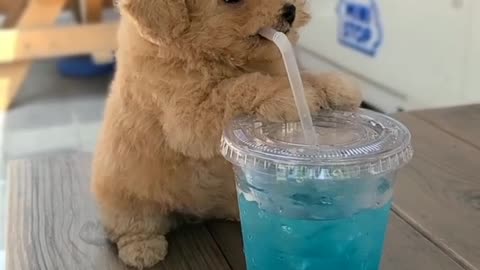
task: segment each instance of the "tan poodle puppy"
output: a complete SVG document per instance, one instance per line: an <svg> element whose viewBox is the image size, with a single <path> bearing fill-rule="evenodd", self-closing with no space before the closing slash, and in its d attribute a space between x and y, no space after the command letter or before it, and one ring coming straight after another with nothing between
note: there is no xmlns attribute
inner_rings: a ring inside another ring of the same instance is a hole
<svg viewBox="0 0 480 270"><path fill-rule="evenodd" d="M92 187L100 208L102 220L111 239L117 244L120 258L127 264L138 268L151 267L167 255L166 234L181 222L183 216L205 219L239 219L232 167L218 154L223 125L239 114L254 114L273 121L293 120L297 117L294 102L280 55L274 45L257 34L262 27L272 27L287 34L293 43L298 39L297 29L307 23L309 17L302 2L291 0L118 0L122 16L119 32L118 68L107 103L104 124L94 160ZM360 93L343 78L328 74L316 76L304 73L303 78L311 110L328 109L353 109L360 104Z"/></svg>

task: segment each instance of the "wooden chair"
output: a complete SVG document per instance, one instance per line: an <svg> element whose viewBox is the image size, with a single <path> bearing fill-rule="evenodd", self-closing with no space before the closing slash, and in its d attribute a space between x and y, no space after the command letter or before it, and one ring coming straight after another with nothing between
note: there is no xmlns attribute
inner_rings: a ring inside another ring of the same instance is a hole
<svg viewBox="0 0 480 270"><path fill-rule="evenodd" d="M0 0L0 13L6 14L6 19L0 31L0 110L7 110L14 100L27 74L33 60L37 59L84 54L96 54L103 55L112 53L116 47L115 31L116 33L117 23L101 23L102 11L104 7L112 4L111 0L14 0ZM54 24L60 14L65 8L73 8L76 18L83 23L72 26L60 26Z"/></svg>

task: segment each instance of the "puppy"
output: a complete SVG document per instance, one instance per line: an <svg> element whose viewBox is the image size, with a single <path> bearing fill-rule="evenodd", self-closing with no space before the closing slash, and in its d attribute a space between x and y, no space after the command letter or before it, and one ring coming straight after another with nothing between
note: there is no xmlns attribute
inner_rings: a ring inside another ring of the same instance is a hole
<svg viewBox="0 0 480 270"><path fill-rule="evenodd" d="M275 45L259 36L257 31L264 27L272 27L287 34L292 43L297 41L299 28L308 22L309 16L305 11L304 3L298 0L160 0L118 0L122 16L119 31L118 67L107 102L103 127L94 159L92 188L98 202L102 220L110 239L117 244L120 258L128 265L139 268L150 267L164 258L167 253L166 234L181 222L182 215L204 219L225 219L238 220L238 212L232 167L219 155L219 143L224 125L237 115L252 114L273 121L293 120L297 118L295 105L280 55ZM303 72L306 94L312 111L323 109L354 109L360 104L360 94L350 83L338 76L326 74L316 76Z"/></svg>

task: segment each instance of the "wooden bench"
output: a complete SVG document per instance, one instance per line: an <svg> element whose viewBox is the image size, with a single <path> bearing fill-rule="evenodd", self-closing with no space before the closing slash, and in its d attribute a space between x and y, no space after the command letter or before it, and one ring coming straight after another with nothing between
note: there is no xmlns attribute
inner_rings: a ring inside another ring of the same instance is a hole
<svg viewBox="0 0 480 270"><path fill-rule="evenodd" d="M0 110L7 110L14 100L28 72L33 60L82 54L91 54L112 55L116 45L116 36L117 23L101 23L100 20L105 0L71 0L85 3L88 12L84 19L86 24L60 27L54 24L69 0L0 0L0 8L8 12L4 27L0 29Z"/></svg>
<svg viewBox="0 0 480 270"><path fill-rule="evenodd" d="M412 162L400 172L396 189L396 202L393 210L382 268L388 270L480 270L480 179L479 175L480 165L480 105L442 110L407 113L396 115L411 129L416 153ZM115 247L106 242L89 189L90 154L75 154L74 155L56 156L10 163L8 183L9 202L6 255L7 270L80 269L84 270L128 269L117 259ZM169 235L170 251L165 261L153 268L160 270L229 270L245 270L239 223L210 222L202 225L185 227Z"/></svg>

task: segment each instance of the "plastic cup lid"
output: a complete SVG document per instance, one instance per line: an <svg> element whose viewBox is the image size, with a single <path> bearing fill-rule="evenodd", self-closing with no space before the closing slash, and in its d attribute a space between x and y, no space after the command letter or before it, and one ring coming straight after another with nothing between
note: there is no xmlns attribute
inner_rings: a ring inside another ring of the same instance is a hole
<svg viewBox="0 0 480 270"><path fill-rule="evenodd" d="M403 124L385 115L367 110L360 110L356 112L323 112L313 116L314 124L317 136L317 145L305 145L300 123L270 123L251 116L235 119L225 130L222 138L221 151L225 158L235 165L269 173L283 171L296 175L302 175L308 178L331 179L353 178L368 175L386 174L395 171L409 162L413 155L410 132Z"/></svg>

